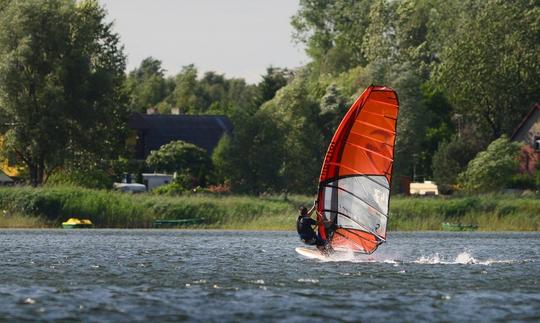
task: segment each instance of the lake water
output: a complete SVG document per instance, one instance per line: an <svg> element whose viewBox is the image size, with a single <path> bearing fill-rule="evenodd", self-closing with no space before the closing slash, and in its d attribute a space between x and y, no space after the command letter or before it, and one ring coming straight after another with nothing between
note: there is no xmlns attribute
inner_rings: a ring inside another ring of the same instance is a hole
<svg viewBox="0 0 540 323"><path fill-rule="evenodd" d="M388 241L374 255L323 262L304 258L293 250L301 245L294 232L243 232L221 231L140 230L0 230L0 321L44 320L125 321L292 321L302 322L345 321L540 321L540 233L497 233L389 232Z"/></svg>

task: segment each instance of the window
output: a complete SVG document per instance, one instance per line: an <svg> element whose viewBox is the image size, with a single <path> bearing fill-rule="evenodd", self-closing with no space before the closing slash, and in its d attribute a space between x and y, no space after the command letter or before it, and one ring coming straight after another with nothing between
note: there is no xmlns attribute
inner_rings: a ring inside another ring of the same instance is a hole
<svg viewBox="0 0 540 323"><path fill-rule="evenodd" d="M534 139L534 147L537 152L540 152L540 136L535 136Z"/></svg>

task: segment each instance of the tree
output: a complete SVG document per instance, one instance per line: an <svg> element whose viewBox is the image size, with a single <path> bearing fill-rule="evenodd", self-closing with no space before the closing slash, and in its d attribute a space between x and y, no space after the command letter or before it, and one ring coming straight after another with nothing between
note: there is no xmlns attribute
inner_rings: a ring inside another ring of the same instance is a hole
<svg viewBox="0 0 540 323"><path fill-rule="evenodd" d="M195 145L182 141L174 141L165 145L156 151L152 151L146 160L147 166L156 171L170 173L177 173L178 180L183 182L184 185L193 187L200 186L206 186L212 168L212 164L210 158L205 150Z"/></svg>
<svg viewBox="0 0 540 323"><path fill-rule="evenodd" d="M358 65L366 65L366 60L363 53L364 42L363 38L369 25L369 12L372 1L362 0L301 0L299 12L292 19L292 25L295 30L294 36L297 41L305 43L308 55L313 58L318 71L322 73L329 73L336 75Z"/></svg>
<svg viewBox="0 0 540 323"><path fill-rule="evenodd" d="M440 61L437 67L435 80L447 95L457 112L469 117L490 141L498 138L503 134L510 134L532 104L540 99L540 42L538 36L540 32L540 9L534 1L522 0L508 2L496 0L466 1L458 12L447 18L451 20L451 32L447 31L439 32L439 39L441 43L440 52L436 53ZM441 2L440 6L447 6L446 2ZM440 26L446 26L443 21Z"/></svg>
<svg viewBox="0 0 540 323"><path fill-rule="evenodd" d="M520 146L517 142L512 142L505 136L502 137L492 142L485 151L480 152L474 159L470 161L465 171L459 175L459 184L464 190L470 193L481 193L499 190L505 187L511 180L513 175L519 171L519 160Z"/></svg>
<svg viewBox="0 0 540 323"><path fill-rule="evenodd" d="M124 144L125 126L127 118L125 97L123 91L125 59L118 35L112 32L112 23L105 23L105 12L96 1L33 1L7 1L0 17L0 111L4 118L0 124L9 124L2 132L5 149L14 152L22 163L28 167L31 184L40 185L53 170L70 161L89 163L102 159L113 158Z"/></svg>
<svg viewBox="0 0 540 323"><path fill-rule="evenodd" d="M328 146L336 129L347 111L349 105L345 97L342 96L337 86L333 83L326 89L326 93L321 99L319 104L320 108L320 114L319 116L320 128L324 139L323 143L323 147Z"/></svg>
<svg viewBox="0 0 540 323"><path fill-rule="evenodd" d="M270 66L266 69L266 74L262 76L262 81L258 84L258 88L260 92L260 99L259 103L261 104L272 99L275 96L276 92L288 83L292 76L292 72L284 67L284 69Z"/></svg>
<svg viewBox="0 0 540 323"><path fill-rule="evenodd" d="M213 154L213 159L219 179L231 184L231 188L237 192L256 194L280 190L282 186L280 173L285 147L283 133L268 111L259 110L252 115L240 113L234 119L236 125L234 134L229 140L226 136L220 141Z"/></svg>
<svg viewBox="0 0 540 323"><path fill-rule="evenodd" d="M318 126L320 109L317 103L309 99L305 78L302 74L297 74L290 84L279 91L274 98L263 105L260 110L267 112L277 125L284 138L281 144L284 148L284 154L280 164L280 174L283 184L283 189L290 192L314 192L324 152L322 132Z"/></svg>
<svg viewBox="0 0 540 323"><path fill-rule="evenodd" d="M143 60L138 68L130 72L126 81L126 86L129 92L130 100L130 110L137 112L144 112L147 108L154 107L168 96L171 90L171 86L168 81L164 78L164 71L161 66L161 61L150 57Z"/></svg>
<svg viewBox="0 0 540 323"><path fill-rule="evenodd" d="M441 191L445 193L453 191L453 187L457 182L458 174L466 169L468 162L475 156L477 149L476 147L462 137L455 136L450 140L441 142L433 156L432 163L433 176L435 181L439 187Z"/></svg>

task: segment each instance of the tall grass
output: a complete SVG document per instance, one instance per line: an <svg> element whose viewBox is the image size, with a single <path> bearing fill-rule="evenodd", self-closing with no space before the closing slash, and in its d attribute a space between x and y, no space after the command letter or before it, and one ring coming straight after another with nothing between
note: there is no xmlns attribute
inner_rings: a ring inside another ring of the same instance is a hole
<svg viewBox="0 0 540 323"><path fill-rule="evenodd" d="M190 195L175 197L140 194L136 195L100 190L93 190L70 187L61 187L39 188L19 187L21 188L0 188L0 207L13 213L19 213L31 216L41 216L51 221L53 225L57 225L71 217L88 218L98 227L117 228L148 228L154 226L154 221L158 219L201 219L201 223L196 227L205 228L279 229L291 228L294 223L296 211L300 205L309 205L310 197L298 196L281 197L277 196L261 197Z"/></svg>
<svg viewBox="0 0 540 323"><path fill-rule="evenodd" d="M488 231L508 230L523 231L540 231L540 199L536 196L525 197L501 194L446 198L442 197L433 198L407 197L398 197L392 199L389 223L389 230L440 230L442 222L469 224L475 224L479 226L479 230Z"/></svg>
<svg viewBox="0 0 540 323"><path fill-rule="evenodd" d="M17 214L0 214L0 228L46 228L52 226L47 220L42 217L38 216L32 216Z"/></svg>
<svg viewBox="0 0 540 323"><path fill-rule="evenodd" d="M176 197L142 194L136 195L100 190L93 190L70 187L51 187L47 188L13 187L0 189L0 208L12 214L22 214L21 218L11 221L33 225L27 220L38 218L35 226L49 225L56 226L71 217L88 218L98 227L117 228L149 228L154 226L154 221L158 219L200 219L199 224L189 226L195 228L265 230L294 230L297 210L300 205L311 206L312 197L298 195L254 197L250 196L223 196L194 194ZM480 196L445 198L428 198L396 197L392 199L388 226L389 230L440 230L443 222L470 224L477 224L482 231L502 230L540 231L540 199L536 197L522 197L506 195L486 195ZM9 219L6 219L0 226L8 226Z"/></svg>

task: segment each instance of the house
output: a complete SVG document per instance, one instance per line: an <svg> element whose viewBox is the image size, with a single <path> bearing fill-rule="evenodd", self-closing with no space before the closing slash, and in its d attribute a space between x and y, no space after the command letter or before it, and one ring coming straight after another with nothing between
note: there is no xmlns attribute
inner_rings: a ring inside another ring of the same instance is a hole
<svg viewBox="0 0 540 323"><path fill-rule="evenodd" d="M210 154L217 145L219 141L224 134L231 134L233 129L232 122L226 116L208 115L188 115L172 114L168 115L156 114L147 114L137 113L131 116L128 126L134 131L135 137L135 159L144 159L149 155L152 150L158 150L160 147L173 141L180 140L191 143L206 150Z"/></svg>
<svg viewBox="0 0 540 323"><path fill-rule="evenodd" d="M532 175L535 171L540 158L540 103L538 103L533 106L529 112L518 126L512 136L510 140L523 143L520 159L520 168L522 173L526 172Z"/></svg>

